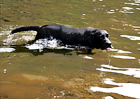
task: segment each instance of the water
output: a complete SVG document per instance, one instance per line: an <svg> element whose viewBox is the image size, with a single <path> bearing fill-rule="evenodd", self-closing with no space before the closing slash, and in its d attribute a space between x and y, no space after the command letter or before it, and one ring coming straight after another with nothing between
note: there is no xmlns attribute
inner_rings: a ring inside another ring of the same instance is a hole
<svg viewBox="0 0 140 99"><path fill-rule="evenodd" d="M12 99L16 98L31 99L69 98L72 99L82 98L89 99L89 98L96 99L127 99L140 98L139 92L140 90L140 22L140 1L138 0L83 0L79 1L71 0L51 0L53 1L47 0L2 0L0 3L1 10L0 8L0 98L7 98ZM69 49L65 46L60 46L57 44L62 43L55 39L42 39L33 44L29 44L29 41L31 41L35 38L36 32L33 31L29 32L23 32L12 35L9 35L10 31L15 28L20 26L31 25L38 25L53 24L55 23L60 24L64 24L70 26L80 28L93 27L103 29L108 31L111 37L114 49L108 51L104 51L97 49L92 50L92 54L89 54L84 51Z"/></svg>

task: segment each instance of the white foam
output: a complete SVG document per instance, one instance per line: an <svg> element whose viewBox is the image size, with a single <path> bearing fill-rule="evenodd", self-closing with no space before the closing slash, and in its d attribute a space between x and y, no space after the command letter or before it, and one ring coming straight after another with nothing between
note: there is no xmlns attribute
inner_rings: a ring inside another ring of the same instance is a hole
<svg viewBox="0 0 140 99"><path fill-rule="evenodd" d="M11 39L13 39L13 35L8 35L6 39L3 40L4 43L2 44L7 45L11 45L11 44L13 40Z"/></svg>
<svg viewBox="0 0 140 99"><path fill-rule="evenodd" d="M0 36L5 35L9 35L10 31L1 31Z"/></svg>
<svg viewBox="0 0 140 99"><path fill-rule="evenodd" d="M133 76L137 78L140 78L140 68L120 68L109 65L103 65L105 64L101 65L101 68L97 68L96 70L107 72L117 73L126 75Z"/></svg>
<svg viewBox="0 0 140 99"><path fill-rule="evenodd" d="M119 87L108 88L96 87L90 87L90 90L96 92L112 93L116 93L121 95L130 97L134 98L138 98L139 99L140 97L140 93L139 95L140 89L140 84L130 83L117 83L112 80L114 79L105 79L102 81L106 84L111 85L115 85Z"/></svg>
<svg viewBox="0 0 140 99"><path fill-rule="evenodd" d="M34 39L34 36L23 36L20 38L26 41L29 41Z"/></svg>
<svg viewBox="0 0 140 99"><path fill-rule="evenodd" d="M44 38L46 39L41 39L37 40L34 44L30 45L26 45L25 47L31 50L38 49L48 48L48 47L52 48L56 48L58 44L58 40L54 39L48 40L50 39Z"/></svg>
<svg viewBox="0 0 140 99"><path fill-rule="evenodd" d="M12 52L16 50L13 48L0 48L0 52Z"/></svg>
<svg viewBox="0 0 140 99"><path fill-rule="evenodd" d="M67 49L71 50L78 49L88 49L88 47L84 46L71 46L73 45L60 46L62 45L62 41L60 40L58 40L52 37L48 38L46 38L37 40L34 44L24 46L27 48L31 50L38 49L48 48L53 49L51 48L56 49Z"/></svg>

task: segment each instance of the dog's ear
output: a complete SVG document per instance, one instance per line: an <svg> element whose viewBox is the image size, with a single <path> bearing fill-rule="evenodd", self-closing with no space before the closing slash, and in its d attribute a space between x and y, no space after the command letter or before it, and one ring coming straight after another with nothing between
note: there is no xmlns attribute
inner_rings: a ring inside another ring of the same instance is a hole
<svg viewBox="0 0 140 99"><path fill-rule="evenodd" d="M88 31L91 35L95 35L97 30L98 30L98 29L90 27L88 27L87 29L87 33Z"/></svg>

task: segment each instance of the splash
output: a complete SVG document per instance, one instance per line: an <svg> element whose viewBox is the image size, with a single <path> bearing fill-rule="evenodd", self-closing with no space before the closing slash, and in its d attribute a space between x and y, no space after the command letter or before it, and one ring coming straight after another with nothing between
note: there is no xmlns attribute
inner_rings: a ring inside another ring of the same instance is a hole
<svg viewBox="0 0 140 99"><path fill-rule="evenodd" d="M30 45L28 45L24 46L30 50L39 49L39 50L43 50L44 48L55 49L64 49L75 50L72 48L68 48L71 47L67 45L65 46L60 46L63 45L61 40L57 40L57 39L51 37L51 38L40 39L36 41L34 41L36 42Z"/></svg>
<svg viewBox="0 0 140 99"><path fill-rule="evenodd" d="M51 48L56 48L58 45L58 41L55 39L50 40L46 38L45 39L41 39L37 40L34 44L24 46L27 48L31 50L36 49L41 49L50 47Z"/></svg>
<svg viewBox="0 0 140 99"><path fill-rule="evenodd" d="M85 49L91 49L89 47L83 46L77 45L79 46L73 45L65 45L65 47L61 40L58 40L52 37L49 38L41 39L40 39L36 41L35 42L35 43L30 45L26 45L25 47L31 50L37 49L41 49L41 50L45 48L54 49L66 49L71 50L78 49L76 50Z"/></svg>

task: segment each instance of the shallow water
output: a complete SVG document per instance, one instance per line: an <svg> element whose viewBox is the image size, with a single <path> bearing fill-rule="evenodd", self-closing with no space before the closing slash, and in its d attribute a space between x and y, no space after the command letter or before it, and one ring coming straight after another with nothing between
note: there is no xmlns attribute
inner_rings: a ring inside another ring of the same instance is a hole
<svg viewBox="0 0 140 99"><path fill-rule="evenodd" d="M52 0L54 1L46 0L2 0L0 3L1 10L0 8L0 98L10 98L36 99L57 98L67 98L73 99L82 98L89 99L87 98L100 99L104 98L107 99L125 99L140 98L140 94L136 94L140 89L140 20L140 0L119 0L115 1L111 0L83 0L79 1L71 0ZM29 32L24 32L18 33L14 35L9 35L10 31L15 28L20 26L29 25L37 25L52 24L55 23L63 24L79 28L93 27L103 29L108 31L111 37L110 38L115 48L109 51L104 51L97 49L92 50L92 54L88 54L83 51L79 51L71 49L67 49L67 47L57 46L58 41L54 39L49 41L47 39L41 40L32 45L27 42L32 41L37 33L33 31Z"/></svg>

